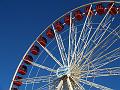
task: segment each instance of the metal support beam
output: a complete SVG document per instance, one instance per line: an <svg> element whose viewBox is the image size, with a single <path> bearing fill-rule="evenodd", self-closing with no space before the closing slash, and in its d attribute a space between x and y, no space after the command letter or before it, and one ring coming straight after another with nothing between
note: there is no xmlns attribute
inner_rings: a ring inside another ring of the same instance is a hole
<svg viewBox="0 0 120 90"><path fill-rule="evenodd" d="M69 77L67 78L67 82L69 90L73 90L72 84L71 83Z"/></svg>
<svg viewBox="0 0 120 90"><path fill-rule="evenodd" d="M63 80L62 79L56 88L56 90L61 90L63 84Z"/></svg>

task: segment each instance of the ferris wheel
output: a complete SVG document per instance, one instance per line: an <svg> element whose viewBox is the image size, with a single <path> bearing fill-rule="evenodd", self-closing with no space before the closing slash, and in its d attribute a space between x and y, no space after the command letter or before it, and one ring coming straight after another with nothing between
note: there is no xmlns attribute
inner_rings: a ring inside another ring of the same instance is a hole
<svg viewBox="0 0 120 90"><path fill-rule="evenodd" d="M110 86L102 80L104 79L104 80L110 77L114 78L120 76L120 20L120 2L114 1L98 1L100 2L95 2L84 5L76 8L66 13L51 24L39 35L29 48L23 57L23 58L18 66L11 82L11 84L9 90L114 90L114 87Z"/></svg>

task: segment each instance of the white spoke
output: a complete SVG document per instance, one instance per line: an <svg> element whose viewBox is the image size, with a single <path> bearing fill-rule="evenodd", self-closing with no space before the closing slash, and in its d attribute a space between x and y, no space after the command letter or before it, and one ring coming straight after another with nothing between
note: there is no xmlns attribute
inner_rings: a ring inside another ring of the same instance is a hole
<svg viewBox="0 0 120 90"><path fill-rule="evenodd" d="M74 26L74 21L72 21L72 11L70 14L70 22L69 35L69 41L68 54L68 63L69 61L68 66L70 66L72 62L72 61L71 57L73 53L73 51L76 46L76 41L77 31L77 27ZM74 54L74 56L75 56L75 55Z"/></svg>
<svg viewBox="0 0 120 90"><path fill-rule="evenodd" d="M82 35L86 25L89 17L91 8L92 8L92 5L91 5L88 13L85 21L80 35L76 46L74 49L73 56L72 54L72 58L71 61L74 57L74 53L75 54L80 42L81 38Z"/></svg>
<svg viewBox="0 0 120 90"><path fill-rule="evenodd" d="M42 69L47 70L47 71L56 73L58 71L53 69L52 69L46 66L44 66L35 62L32 62L28 60L23 60L26 61L33 65L34 66L35 66Z"/></svg>
<svg viewBox="0 0 120 90"><path fill-rule="evenodd" d="M44 90L48 89L48 86L52 86L51 87L55 85L53 85L54 81L52 81L42 86L35 90Z"/></svg>
<svg viewBox="0 0 120 90"><path fill-rule="evenodd" d="M107 23L108 25L112 20L110 15L106 20L104 24L100 25L104 28L106 25L107 27ZM113 19L114 19L114 18L113 17Z"/></svg>
<svg viewBox="0 0 120 90"><path fill-rule="evenodd" d="M104 45L108 43L109 45L108 46L108 47L112 45L110 43L114 43L112 42L117 41L113 39L115 38L114 35L112 35L120 26L120 25L115 29L104 39L92 48L83 58L87 58L88 59L87 57L89 56L89 58L91 54L92 56L92 52L93 53L95 49L99 47L99 49L106 49L104 48L105 46ZM107 42L107 38L108 40L111 34L111 38L115 41L110 41L109 39L109 42ZM88 61L86 60L83 65L86 65L84 64ZM100 47L101 44L102 47ZM106 41L106 42L105 43L105 41ZM103 48L103 46L104 46L104 47ZM107 47L106 46L106 48L107 48Z"/></svg>
<svg viewBox="0 0 120 90"><path fill-rule="evenodd" d="M120 76L120 67L114 67L112 68L108 68L100 69L92 70L88 71L90 72L88 76L87 75L88 79L90 77L94 78L92 77L96 77L109 76L117 76L115 75ZM82 76L82 78L85 78L86 76L87 71L83 71L85 72Z"/></svg>
<svg viewBox="0 0 120 90"><path fill-rule="evenodd" d="M98 34L98 38L97 38L92 42L97 42L97 44L101 41L102 38L108 30L110 26L114 19L113 18L110 24L109 22L109 24L103 32L102 34ZM98 40L99 41L97 41L97 40Z"/></svg>
<svg viewBox="0 0 120 90"><path fill-rule="evenodd" d="M104 62L101 63L97 65L96 64L97 68L100 68L116 60L120 59L120 56L116 57L108 57L105 62L105 59Z"/></svg>
<svg viewBox="0 0 120 90"><path fill-rule="evenodd" d="M87 64L85 64L81 67L83 67L82 70L83 68L86 69L84 68L91 64L95 64L93 65L97 68L99 68L114 61L120 58L120 48L118 48L114 50L110 52L109 52L106 54L98 58L96 58L92 61L91 61Z"/></svg>
<svg viewBox="0 0 120 90"><path fill-rule="evenodd" d="M40 68L46 70L50 72L52 72L56 73L58 71L53 69L52 69L48 67L38 64L34 62L31 62L32 65Z"/></svg>
<svg viewBox="0 0 120 90"><path fill-rule="evenodd" d="M71 77L74 82L79 88L81 90L85 90L85 88L78 82L76 81L78 80L75 80Z"/></svg>
<svg viewBox="0 0 120 90"><path fill-rule="evenodd" d="M13 81L19 81L23 83L24 84L29 84L38 83L45 82L49 82L50 79L51 82L57 78L56 75L49 75L47 76L43 76L30 78L27 78L15 80Z"/></svg>
<svg viewBox="0 0 120 90"><path fill-rule="evenodd" d="M120 58L120 48L118 48L104 55L99 58L98 58L95 60L93 61L95 61L94 64L98 69L99 68L103 66L116 60ZM97 67L97 66L98 66L99 67Z"/></svg>
<svg viewBox="0 0 120 90"><path fill-rule="evenodd" d="M111 9L114 4L113 4L108 11L104 17L101 21L93 34L87 43L88 46L91 40L92 40L95 35L99 30L103 23L105 24L105 22L107 18L107 16L108 16ZM97 45L99 43L102 37L98 40ZM103 33L103 36L105 31L106 33L106 29ZM109 27L108 26L108 28L109 28Z"/></svg>
<svg viewBox="0 0 120 90"><path fill-rule="evenodd" d="M109 46L101 52L100 51L99 55L94 58L91 62L96 60L100 58L101 57L103 57L101 55L111 47L117 40L116 38L110 45L109 43ZM94 55L94 54L93 53L93 55Z"/></svg>
<svg viewBox="0 0 120 90"><path fill-rule="evenodd" d="M77 27L74 27L74 25L72 25L72 29L71 38L71 43L70 52L70 56L74 57L74 59L70 59L70 65L73 63L77 62L76 61L77 55L76 57L77 53L74 54L74 56L72 56L74 48L76 47L76 43L77 31Z"/></svg>
<svg viewBox="0 0 120 90"><path fill-rule="evenodd" d="M87 44L88 46L89 43L93 38L100 28L103 24L104 23L105 25L107 17L108 16L110 11L114 4L114 2L104 17L101 21L93 34L89 40ZM100 40L99 39L99 41L100 41Z"/></svg>
<svg viewBox="0 0 120 90"><path fill-rule="evenodd" d="M76 84L78 85L80 90L85 90L85 88L79 83L80 84Z"/></svg>
<svg viewBox="0 0 120 90"><path fill-rule="evenodd" d="M63 84L63 80L61 80L56 88L56 90L61 90Z"/></svg>
<svg viewBox="0 0 120 90"><path fill-rule="evenodd" d="M90 33L92 29L92 25L90 28L87 24L86 27L87 28L89 28L89 32L86 28L85 31L83 34L83 38L81 37L83 39L84 43L81 47L80 45L81 49L80 52L81 50L80 55L81 53L80 57L81 55L80 60L82 58L86 48L88 46L87 43L88 45L87 41L88 43ZM85 32L85 36L84 34ZM90 24L90 23L89 22L89 24ZM81 41L81 43L82 43L82 42Z"/></svg>
<svg viewBox="0 0 120 90"><path fill-rule="evenodd" d="M111 43L109 43L108 47L105 48L104 49L102 48L99 49L99 50L102 50L102 52L99 53L99 54L97 54L97 56L95 58L92 58L92 60L89 59L90 55L89 56L88 58L85 58L87 60L84 63L82 67L86 65L85 63L89 60L91 62L87 64L89 64L96 61L99 60L98 57L101 58L99 56L102 55L106 50L108 50L117 40L116 38L113 42L110 41ZM90 53L92 54L92 56L95 56L95 54ZM103 49L103 50L102 49Z"/></svg>
<svg viewBox="0 0 120 90"><path fill-rule="evenodd" d="M77 64L80 65L80 62L82 62L82 59L83 55L82 55L84 51L83 49L83 51L81 50L82 51L78 53L78 56L76 60L78 60ZM88 38L92 29L92 26L89 31L87 37L86 35L86 40L84 45L83 48L87 47L86 46L86 44L88 40ZM82 52L82 53L81 54L81 52Z"/></svg>
<svg viewBox="0 0 120 90"><path fill-rule="evenodd" d="M90 86L93 87L94 87L101 90L113 90L113 89L100 85L86 80L82 79L80 79L80 82Z"/></svg>
<svg viewBox="0 0 120 90"><path fill-rule="evenodd" d="M69 40L68 53L68 67L70 63L70 58L71 46L71 34L72 30L71 32L72 28L72 22L73 24L72 17L72 11L70 14L70 22L69 35Z"/></svg>
<svg viewBox="0 0 120 90"><path fill-rule="evenodd" d="M43 49L48 53L48 55L52 56L51 57L58 65L63 66L59 61L59 60L56 59L56 57L54 57L52 53L45 47L44 47L40 44ZM39 43L39 42L38 41L38 43Z"/></svg>
<svg viewBox="0 0 120 90"><path fill-rule="evenodd" d="M60 34L57 33L54 27L54 25L52 25L55 35L55 36L57 43L60 53L64 67L66 65L67 57L64 46L63 41Z"/></svg>
<svg viewBox="0 0 120 90"><path fill-rule="evenodd" d="M114 34L118 36L120 40L120 29L117 33L116 30ZM109 29L113 31L112 27L111 29L110 27ZM118 25L118 29L120 26L120 25Z"/></svg>
<svg viewBox="0 0 120 90"><path fill-rule="evenodd" d="M68 76L67 81L67 82L69 90L73 90L73 88L70 80Z"/></svg>

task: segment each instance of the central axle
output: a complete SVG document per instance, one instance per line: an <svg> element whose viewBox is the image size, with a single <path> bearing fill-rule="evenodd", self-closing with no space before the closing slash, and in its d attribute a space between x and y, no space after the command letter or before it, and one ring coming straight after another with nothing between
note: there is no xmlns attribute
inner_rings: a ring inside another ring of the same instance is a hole
<svg viewBox="0 0 120 90"><path fill-rule="evenodd" d="M70 75L70 68L66 66L62 67L59 67L57 70L57 74L56 72L57 76L58 77L60 77L58 78L65 76L66 75Z"/></svg>

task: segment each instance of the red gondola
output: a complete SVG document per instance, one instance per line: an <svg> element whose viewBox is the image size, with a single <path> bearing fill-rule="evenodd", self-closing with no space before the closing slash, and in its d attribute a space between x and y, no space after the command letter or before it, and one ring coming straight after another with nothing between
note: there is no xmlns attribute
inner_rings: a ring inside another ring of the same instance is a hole
<svg viewBox="0 0 120 90"><path fill-rule="evenodd" d="M54 38L55 34L54 36L54 30L53 32L52 28L48 28L46 32L47 37L50 38Z"/></svg>
<svg viewBox="0 0 120 90"><path fill-rule="evenodd" d="M104 5L103 7L101 3L97 5L96 6L96 10L99 15L105 14L105 10Z"/></svg>
<svg viewBox="0 0 120 90"><path fill-rule="evenodd" d="M91 10L90 10L90 6L87 6L85 10L87 16L88 15L88 16L93 16L94 15L94 12L93 9L91 8ZM88 14L89 13L89 15ZM89 12L90 11L90 12Z"/></svg>
<svg viewBox="0 0 120 90"><path fill-rule="evenodd" d="M57 32L58 31L59 32L63 30L64 27L62 23L58 21L59 22L56 22L54 26Z"/></svg>
<svg viewBox="0 0 120 90"><path fill-rule="evenodd" d="M70 15L66 15L64 18L64 22L68 25L70 25Z"/></svg>
<svg viewBox="0 0 120 90"><path fill-rule="evenodd" d="M29 55L26 55L24 59L24 62L29 65L31 64L32 61L33 63L33 57ZM29 63L29 61L30 61L30 62Z"/></svg>
<svg viewBox="0 0 120 90"><path fill-rule="evenodd" d="M38 54L40 50L38 46L33 45L31 49L30 48L30 52L34 55L38 55Z"/></svg>
<svg viewBox="0 0 120 90"><path fill-rule="evenodd" d="M82 20L83 16L81 11L79 10L78 10L74 12L75 19L78 20Z"/></svg>
<svg viewBox="0 0 120 90"><path fill-rule="evenodd" d="M45 37L41 36L40 36L37 40L39 44L40 44L44 47L45 47L47 43L47 39Z"/></svg>
<svg viewBox="0 0 120 90"><path fill-rule="evenodd" d="M108 11L110 9L110 12L109 12L111 15L114 15L117 14L117 7L115 5L113 5L113 3L111 3L108 5ZM113 6L112 6L113 5ZM111 9L110 8L111 8Z"/></svg>
<svg viewBox="0 0 120 90"><path fill-rule="evenodd" d="M19 80L23 78L19 76L16 76L14 81L13 82L14 85L17 86L21 86L22 85L22 81ZM13 90L16 90L16 88L13 88Z"/></svg>
<svg viewBox="0 0 120 90"><path fill-rule="evenodd" d="M27 72L27 67L25 65L21 65L19 69L18 68L18 73L22 75L25 75Z"/></svg>

